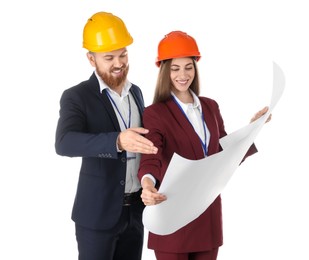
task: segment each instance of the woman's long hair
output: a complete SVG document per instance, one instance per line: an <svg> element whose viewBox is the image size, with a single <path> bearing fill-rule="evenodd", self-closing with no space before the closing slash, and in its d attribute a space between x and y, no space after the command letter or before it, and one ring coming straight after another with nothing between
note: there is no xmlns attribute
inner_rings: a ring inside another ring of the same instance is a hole
<svg viewBox="0 0 309 260"><path fill-rule="evenodd" d="M171 96L172 82L170 76L170 72L172 59L170 59L161 62L158 75L153 101L153 104L166 101ZM190 88L198 97L200 92L199 75L197 65L197 63L194 57L192 57L194 67L195 71L195 76L193 81L189 88Z"/></svg>

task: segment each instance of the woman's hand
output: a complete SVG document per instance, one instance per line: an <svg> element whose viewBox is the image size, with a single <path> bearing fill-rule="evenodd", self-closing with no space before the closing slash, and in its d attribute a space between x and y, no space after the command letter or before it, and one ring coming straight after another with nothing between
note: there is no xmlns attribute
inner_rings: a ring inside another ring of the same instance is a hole
<svg viewBox="0 0 309 260"><path fill-rule="evenodd" d="M251 118L250 123L254 122L255 121L265 114L265 112L266 114L269 108L267 106L265 107L261 110L259 111ZM272 114L270 114L265 123L269 122L271 120Z"/></svg>
<svg viewBox="0 0 309 260"><path fill-rule="evenodd" d="M150 178L146 177L142 180L142 188L143 188L141 196L143 203L147 206L159 204L167 199L165 195L158 193L157 189L154 187L154 183L153 182Z"/></svg>

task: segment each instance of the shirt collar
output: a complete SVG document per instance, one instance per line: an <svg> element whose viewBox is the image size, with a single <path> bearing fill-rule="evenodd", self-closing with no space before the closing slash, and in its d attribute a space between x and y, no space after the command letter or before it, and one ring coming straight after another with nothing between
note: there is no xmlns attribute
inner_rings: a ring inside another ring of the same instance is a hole
<svg viewBox="0 0 309 260"><path fill-rule="evenodd" d="M95 69L95 74L98 80L100 88L100 92L101 94L104 89L107 89L113 93L117 93L113 90L107 85L106 84L101 78L98 74L96 70ZM127 80L126 81L122 90L121 97L125 97L126 96L129 94L129 91L132 85L132 83Z"/></svg>
<svg viewBox="0 0 309 260"><path fill-rule="evenodd" d="M190 89L189 90L193 97L193 104L184 103L179 100L176 95L172 92L171 93L173 96L181 106L185 112L189 107L193 108L197 108L200 112L201 113L202 111L200 101L197 95Z"/></svg>

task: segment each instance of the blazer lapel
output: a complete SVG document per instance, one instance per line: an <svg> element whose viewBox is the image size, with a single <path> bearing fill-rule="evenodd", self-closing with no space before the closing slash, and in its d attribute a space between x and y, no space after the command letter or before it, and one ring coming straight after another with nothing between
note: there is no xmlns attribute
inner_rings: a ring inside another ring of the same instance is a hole
<svg viewBox="0 0 309 260"><path fill-rule="evenodd" d="M200 98L199 98L201 103L204 115L204 119L206 123L210 133L211 133L209 142L208 147L208 156L218 152L218 141L220 137L218 123L217 124L217 120L215 117L215 113L207 102Z"/></svg>
<svg viewBox="0 0 309 260"><path fill-rule="evenodd" d="M119 131L121 131L119 123L114 109L112 104L107 95L105 91L104 90L101 94L102 100L105 107L108 112L108 114L114 125L116 130Z"/></svg>
<svg viewBox="0 0 309 260"><path fill-rule="evenodd" d="M136 89L135 85L132 84L132 87L130 89L130 93L131 93L138 108L140 116L141 121L142 123L142 116L144 109L144 102L142 97L138 91Z"/></svg>
<svg viewBox="0 0 309 260"><path fill-rule="evenodd" d="M116 131L121 131L120 127L116 114L110 101L105 91L102 92L104 93L100 93L100 88L99 83L96 76L95 77L95 73L93 73L89 79L91 91L93 91L96 96L100 99L108 113L109 116L111 120L112 121Z"/></svg>
<svg viewBox="0 0 309 260"><path fill-rule="evenodd" d="M201 141L198 135L195 131L188 119L186 117L177 105L172 99L169 99L166 103L166 104L178 123L179 123L179 127L181 127L186 134L190 143L193 152L195 156L195 159L199 159L204 158L204 152L202 146Z"/></svg>

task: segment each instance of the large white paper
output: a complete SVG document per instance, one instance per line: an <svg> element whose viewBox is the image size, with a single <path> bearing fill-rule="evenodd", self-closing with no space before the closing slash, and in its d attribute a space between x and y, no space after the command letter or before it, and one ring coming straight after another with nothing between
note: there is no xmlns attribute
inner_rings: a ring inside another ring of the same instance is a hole
<svg viewBox="0 0 309 260"><path fill-rule="evenodd" d="M153 206L147 206L143 213L143 222L145 227L151 232L160 235L166 235L171 234L192 221L202 214L223 190L242 160L251 145L262 128L265 122L282 95L285 85L285 80L283 72L277 64L273 62L273 87L271 100L268 112L263 116L254 122L220 139L223 151L200 160L189 160L182 157L177 154L174 154L161 185L159 191L167 196L167 200L160 204Z"/></svg>

